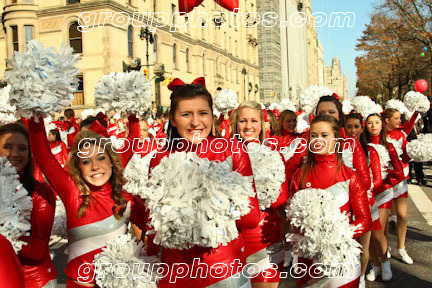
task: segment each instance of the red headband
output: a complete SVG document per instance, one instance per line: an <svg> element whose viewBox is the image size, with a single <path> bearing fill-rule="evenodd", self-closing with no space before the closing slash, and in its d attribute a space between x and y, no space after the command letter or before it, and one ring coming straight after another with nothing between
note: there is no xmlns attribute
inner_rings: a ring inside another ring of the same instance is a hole
<svg viewBox="0 0 432 288"><path fill-rule="evenodd" d="M106 138L109 138L107 130L107 128L106 128L102 125L100 121L96 120L89 126L89 130L90 130L103 136Z"/></svg>
<svg viewBox="0 0 432 288"><path fill-rule="evenodd" d="M335 98L339 101L340 101L340 97L335 93L334 92L331 96Z"/></svg>
<svg viewBox="0 0 432 288"><path fill-rule="evenodd" d="M179 78L175 78L168 86L168 88L170 91L174 91L181 86L185 85L185 83L181 80ZM205 84L205 78L203 77L198 77L200 78L196 78L193 82L192 80L191 84L195 84L200 85L204 87L206 87Z"/></svg>
<svg viewBox="0 0 432 288"><path fill-rule="evenodd" d="M267 122L269 122L267 110L266 109L262 109L264 121Z"/></svg>

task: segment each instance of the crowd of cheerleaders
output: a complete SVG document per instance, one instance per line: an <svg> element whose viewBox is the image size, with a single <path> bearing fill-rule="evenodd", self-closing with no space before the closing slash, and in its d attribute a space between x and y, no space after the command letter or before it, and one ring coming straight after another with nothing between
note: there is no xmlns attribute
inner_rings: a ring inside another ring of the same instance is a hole
<svg viewBox="0 0 432 288"><path fill-rule="evenodd" d="M146 255L159 255L161 262L172 270L169 277L163 277L157 282L159 287L276 287L280 281L280 272L283 268L285 251L290 249L283 237L287 231L300 233L297 227L290 227L286 220L285 209L296 192L308 188L324 189L338 199L339 210L345 213L352 225L357 227L353 237L362 244L361 264L342 277L331 279L307 272L296 280L299 287L315 281L326 281L326 287L364 287L364 277L370 256L374 266L367 278L373 281L381 272L383 280L391 279L391 269L386 254L388 246L384 231L392 204L396 207L399 251L408 264L410 259L405 250L407 190L405 171L409 160L405 152L406 136L413 127L417 112L402 127L399 111L386 109L382 115L376 114L369 115L364 123L358 114L343 115L339 101L329 95L320 99L308 131L301 134L295 133L296 121L294 111L284 111L279 116L280 134L271 136L278 141L275 151L288 146L298 138L320 142L319 147L311 146L312 154L298 146L292 153L278 154L285 178L271 201L259 197L260 191L249 197L250 212L235 221L239 236L227 244L212 248L197 246L185 249L169 248L155 244L154 234L141 233L152 229L145 200L122 190L125 183L123 171L134 153L131 149L117 152L106 138L107 126L105 120L95 117L86 118L79 127L72 116L63 125L76 132L68 134L70 148L68 163L61 163L52 148L52 141L48 141L42 117L2 126L0 130L0 156L6 156L17 170L20 180L33 199L30 235L21 238L27 243L16 256L7 240L0 235L2 258L0 262L0 280L12 287L55 287L57 274L51 259L48 245L52 228L57 194L65 205L67 219L68 261L66 269L67 287L87 287L96 285L93 278L87 283L80 282L80 266L87 265L89 275L95 273L92 264L95 256L102 251L108 241L126 233L128 220L132 221L136 238L146 242ZM174 152L191 151L200 158L219 163L229 159L233 170L244 176L257 175L275 163L251 162L247 153L241 148L238 153L232 153L232 145L244 145L257 140L262 144L267 134L265 116L259 103L250 101L242 102L230 116L230 123L220 123L222 129L229 127L223 138L214 136L219 131L214 125L212 97L205 87L194 84L186 84L175 88L171 96L166 146L171 149L161 149L149 162L150 172ZM129 133L127 139L141 138L140 149L135 151L144 158L150 151L146 124L132 115L128 117ZM240 259L242 265L249 263L276 263L269 270L278 272L270 274L265 268L249 277L233 272L229 265ZM208 266L218 263L225 264L214 268L214 273L224 277L190 277L197 268L193 264L196 258ZM89 153L94 141L102 141L103 147L111 148L84 158L79 157L80 152ZM190 274L185 276L173 268L178 262L188 266ZM214 143L224 153L217 153L211 149L197 149L200 143L205 146ZM313 267L313 260L299 257L297 261L305 267ZM47 180L35 179L33 165L42 171ZM336 140L349 142L355 139L356 145L340 145L335 153ZM226 141L229 135L237 135L238 140ZM340 153L345 148L351 153Z"/></svg>

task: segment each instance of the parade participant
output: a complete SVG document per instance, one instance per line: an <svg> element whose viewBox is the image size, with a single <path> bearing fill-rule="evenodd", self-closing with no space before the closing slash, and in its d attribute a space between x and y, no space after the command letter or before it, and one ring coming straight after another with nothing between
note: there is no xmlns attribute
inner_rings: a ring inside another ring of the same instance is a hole
<svg viewBox="0 0 432 288"><path fill-rule="evenodd" d="M254 275L252 279L252 287L277 287L280 280L280 272L283 268L284 252L283 236L281 232L281 219L277 212L284 213L285 208L288 196L288 180L285 179L285 164L282 156L277 151L271 152L274 153L272 163L263 163L263 161L271 158L261 157L260 153L265 153L249 147L251 142L258 143L258 147L263 148L260 144L264 142L265 137L264 128L264 116L259 103L252 101L247 101L240 104L237 109L234 130L234 135L239 135L242 141L248 149L254 175L255 183L258 195L258 200L260 204L260 224L254 229L244 229L243 233L245 244L245 250L247 258L247 263L258 263L263 264L270 263L278 265L270 269L263 269ZM275 167L281 171L272 170L267 172L271 167ZM265 270L275 270L277 267L277 273L273 273ZM276 177L277 173L282 174L282 178Z"/></svg>
<svg viewBox="0 0 432 288"><path fill-rule="evenodd" d="M8 287L19 288L25 288L25 282L23 270L19 261L12 246L8 240L4 236L0 234L0 255L2 255L0 262L0 283L5 284L7 283Z"/></svg>
<svg viewBox="0 0 432 288"><path fill-rule="evenodd" d="M397 156L396 150L392 144L387 142L385 137L386 133L383 123L383 118L378 114L371 114L366 119L366 125L365 134L367 141L379 155L380 171L371 167L374 175L373 192L378 209L381 229L372 230L372 237L370 250L370 254L373 264L371 271L366 277L369 281L374 281L378 275L382 273L382 277L384 281L389 281L392 277L392 273L390 263L386 256L387 252L388 243L384 233L389 213L392 205L393 197L393 186L404 178L402 166ZM383 146L386 150L389 156L383 157L379 151L379 146ZM376 174L381 174L382 184L376 183L375 178ZM385 168L385 158L389 161L388 168ZM385 179L386 173L388 175Z"/></svg>
<svg viewBox="0 0 432 288"><path fill-rule="evenodd" d="M19 179L32 198L33 206L30 219L31 225L30 235L21 237L21 240L28 244L23 246L18 255L24 272L25 282L25 287L55 287L57 283L57 274L51 259L48 247L54 219L56 201L54 193L48 184L39 182L34 179L33 172L33 162L28 133L26 128L22 125L16 123L12 123L0 127L0 156L6 156L19 175ZM41 124L43 127L43 120ZM33 149L33 156L35 152Z"/></svg>
<svg viewBox="0 0 432 288"><path fill-rule="evenodd" d="M61 140L59 132L57 129L53 129L49 131L49 133L48 138L51 151L62 167L64 167L68 161L68 154L66 145Z"/></svg>
<svg viewBox="0 0 432 288"><path fill-rule="evenodd" d="M364 186L360 180L358 174L345 166L342 161L342 151L340 148L340 128L335 118L327 115L319 115L312 120L309 135L309 143L313 141L313 145L309 145L311 150L308 154L306 162L295 174L291 183L290 190L291 198L297 191L308 188L314 188L325 189L334 196L345 200L340 202L339 211L349 214L351 224L355 226L361 224L354 235L354 239L369 231L371 224L371 220L370 209L367 200L364 196L366 193ZM326 283L327 287L358 287L361 270L360 265L353 271L343 278L330 278ZM317 276L310 272L297 280L297 286L301 287ZM313 262L311 260L299 257L299 262L311 266Z"/></svg>
<svg viewBox="0 0 432 288"><path fill-rule="evenodd" d="M280 129L278 121L276 117L272 111L270 110L266 110L267 115L269 120L269 129L266 129L266 138L268 138L274 135L279 135L279 131ZM270 132L267 132L268 131Z"/></svg>
<svg viewBox="0 0 432 288"><path fill-rule="evenodd" d="M29 125L31 145L35 160L65 205L67 221L68 247L68 262L65 273L68 277L67 287L94 287L94 268L92 264L95 255L101 252L107 241L111 240L125 233L127 228L126 223L129 215L132 222L138 225L141 229L145 229L145 210L140 199L133 198L126 192L121 189L125 181L123 177L123 168L119 157L109 140L103 136L92 131L83 131L78 134L70 154L71 156L67 165L68 172L62 168L50 151L46 137L45 129L41 116L38 122L32 119L28 121Z"/></svg>
<svg viewBox="0 0 432 288"><path fill-rule="evenodd" d="M355 170L359 174L364 185L366 189L366 191L370 189L371 183L370 175L366 159L365 154L359 141L352 138L346 137L345 128L344 124L345 122L341 104L335 97L331 96L322 96L319 101L316 108L316 115L328 115L334 117L338 122L341 128L340 135L345 139L344 144L344 150L350 149L346 155L350 156L347 164L344 158L345 163L344 164L350 168Z"/></svg>
<svg viewBox="0 0 432 288"><path fill-rule="evenodd" d="M67 141L66 145L69 152L74 142L74 137L78 134L79 130L79 126L75 118L75 112L74 110L69 108L64 110L64 115L66 119L66 121L54 121L55 124L61 127L61 129L66 131L67 137Z"/></svg>
<svg viewBox="0 0 432 288"><path fill-rule="evenodd" d="M386 109L382 114L386 131L387 141L392 143L398 152L399 160L401 161L404 172L405 178L394 186L394 194L393 192L395 210L397 218L396 228L397 232L397 241L398 251L403 262L407 264L413 264L413 261L405 249L405 244L407 228L407 222L408 188L407 181L409 177L409 158L406 152L407 136L413 128L419 112L415 112L412 116L411 119L404 124L402 129L401 126L401 113L395 109Z"/></svg>
<svg viewBox="0 0 432 288"><path fill-rule="evenodd" d="M372 188L382 186L382 179L378 152L372 147L367 145L365 137L363 133L364 130L362 117L356 113L351 113L345 117L345 129L347 137L351 137L359 141L368 160L371 173L373 179ZM362 245L361 264L361 270L360 287L365 287L365 274L369 260L369 249L371 233L370 230L357 238L358 242ZM371 230L377 230L381 229L377 205L376 204L371 189L367 192L370 208L371 209L372 223Z"/></svg>
<svg viewBox="0 0 432 288"><path fill-rule="evenodd" d="M306 133L296 133L297 117L295 113L290 110L284 110L279 117L279 133L272 136L272 138L276 139L278 144L278 151L284 147L289 147L294 140L298 138L305 138Z"/></svg>
<svg viewBox="0 0 432 288"><path fill-rule="evenodd" d="M230 161L232 169L244 176L252 176L252 170L248 154L241 149L241 144L237 141L228 141L222 138L216 138L212 135L213 113L212 109L213 105L211 95L205 87L204 78L198 78L200 84L185 84L179 79L172 81L168 88L172 91L169 116L168 141L167 146L152 159L150 166L152 171L173 153L189 152L194 154L198 157L213 162L219 162ZM256 197L245 197L251 208L250 212L235 222L239 233L238 237L224 245L220 244L217 248L197 246L186 249L173 249L159 246L153 243L154 236L149 234L148 255L158 255L160 247L162 251L162 262L167 264L171 273L171 277L163 277L159 282L159 287L225 287L229 288L240 287L250 287L250 282L240 270L227 268L233 263L240 260L240 265L245 265L244 244L242 234L244 229L252 229L258 225L259 215L258 201ZM193 277L201 268L194 264L197 257L203 265L212 270L209 275L219 275L222 277ZM171 270L178 263L188 266L189 273L185 275L176 270ZM176 279L175 283L170 283L170 279ZM217 148L208 149L210 145Z"/></svg>

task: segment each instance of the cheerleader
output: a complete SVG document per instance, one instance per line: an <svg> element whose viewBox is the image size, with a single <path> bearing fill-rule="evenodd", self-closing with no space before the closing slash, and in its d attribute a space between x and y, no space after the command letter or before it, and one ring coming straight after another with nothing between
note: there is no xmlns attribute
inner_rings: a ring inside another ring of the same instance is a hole
<svg viewBox="0 0 432 288"><path fill-rule="evenodd" d="M290 192L291 198L297 191L308 188L314 188L325 189L335 197L345 201L339 201L341 212L346 212L350 217L351 224L355 226L361 224L353 237L357 238L370 230L371 222L371 217L368 202L364 196L366 193L358 174L345 166L342 162L342 156L341 149L337 149L336 143L340 137L340 128L335 118L327 115L319 115L312 120L309 135L309 141L314 141L314 145L311 145L311 153L308 153L306 162L294 175L290 188ZM343 278L329 278L326 287L358 287L361 270L360 265ZM310 272L297 280L297 286L301 287L314 278L319 277ZM299 257L299 263L303 263L310 267L313 264L311 260ZM317 144L322 144L319 148Z"/></svg>
<svg viewBox="0 0 432 288"><path fill-rule="evenodd" d="M62 129L66 131L67 139L67 144L66 142L68 152L69 152L74 142L75 136L78 134L79 130L79 126L75 118L75 114L74 110L69 108L70 109L65 109L64 114L66 121L54 121L53 123L60 126Z"/></svg>
<svg viewBox="0 0 432 288"><path fill-rule="evenodd" d="M56 201L54 193L48 184L35 181L33 174L33 162L28 133L26 128L22 124L12 123L0 127L0 156L6 156L19 175L19 179L32 198L33 206L30 219L31 225L30 235L21 237L21 241L28 242L22 248L18 254L24 273L26 287L55 287L57 283L57 274L51 259L49 251L49 242L54 219ZM50 157L54 157L49 150ZM41 125L44 125L42 120Z"/></svg>
<svg viewBox="0 0 432 288"><path fill-rule="evenodd" d="M392 277L390 262L387 258L387 252L388 244L387 239L384 234L384 231L392 204L393 198L393 186L404 178L402 166L397 155L396 150L392 144L387 142L385 137L386 133L382 117L378 114L371 114L366 119L366 126L365 135L368 142L378 153L378 146L384 146L389 156L390 160L389 167L394 169L385 168L385 172L379 172L373 169L374 175L381 174L381 180L387 174L389 175L383 180L381 185L375 182L375 175L374 178L373 193L378 209L381 229L376 230L372 230L372 236L370 252L373 264L371 271L366 277L368 281L374 281L378 275L382 273L382 280L389 281ZM382 170L381 165L385 165L384 159L379 158L380 171Z"/></svg>
<svg viewBox="0 0 432 288"><path fill-rule="evenodd" d="M345 125L344 116L342 111L342 107L339 101L335 97L331 96L322 96L317 105L316 111L316 115L328 115L334 117L338 122L341 128L340 133L341 137L345 138L344 143L344 150L347 150L346 156L349 157L344 159L344 164L355 171L359 174L364 185L366 191L370 189L371 184L371 180L369 171L366 159L365 154L359 141L355 139L347 137L344 129Z"/></svg>
<svg viewBox="0 0 432 288"><path fill-rule="evenodd" d="M123 175L123 169L119 156L108 139L90 130L80 132L77 136L71 151L67 167L68 173L62 168L50 151L42 119L41 116L38 122L29 119L30 141L35 159L43 172L65 205L67 221L68 251L68 262L65 272L67 276L67 287L94 287L94 268L92 264L95 255L101 252L106 245L106 242L126 233L128 217L142 229L145 228L145 210L140 200L132 197L126 192L121 189L125 182Z"/></svg>
<svg viewBox="0 0 432 288"><path fill-rule="evenodd" d="M415 112L409 120L401 128L401 113L395 109L386 109L382 114L385 124L387 141L393 143L393 144L398 152L399 159L401 160L405 178L393 187L394 192L393 196L394 198L395 210L397 218L397 224L396 222L398 252L403 262L407 264L413 264L413 261L405 249L405 245L407 226L408 185L407 181L409 177L409 158L406 152L407 136L413 128L419 112Z"/></svg>
<svg viewBox="0 0 432 288"><path fill-rule="evenodd" d="M278 133L271 137L276 139L278 144L278 148L279 150L285 147L289 147L294 140L298 138L305 138L305 133L296 133L297 118L295 113L290 110L284 110L280 115L278 125L279 123L279 129Z"/></svg>
<svg viewBox="0 0 432 288"><path fill-rule="evenodd" d="M356 113L347 114L345 121L345 127L346 135L355 139L358 140L361 145L369 163L369 166L373 180L372 187L378 187L382 184L382 180L379 156L376 150L372 147L367 145L363 132L364 130L362 117ZM365 287L365 273L368 265L369 257L369 247L371 234L370 230L357 238L358 242L362 245L361 264L361 270L360 287ZM381 228L378 211L378 208L376 204L371 189L367 192L370 209L371 209L372 223L371 230L380 230Z"/></svg>
<svg viewBox="0 0 432 288"><path fill-rule="evenodd" d="M216 138L212 136L213 110L212 97L205 87L195 84L174 85L180 81L173 81L168 87L172 92L169 116L168 141L168 149L163 149L164 152L157 153L150 163L150 170L154 169L165 157L169 157L172 153L186 151L195 153L200 158L205 158L213 162L222 162L228 159L232 164L232 169L244 176L252 176L252 170L248 155L240 147L234 154L232 148L241 146L238 141L228 141L222 138ZM187 249L170 249L153 244L154 235L149 235L148 255L157 255L160 248L162 252L162 262L167 264L172 277L165 277L160 280L159 287L225 287L229 288L240 287L250 287L250 280L239 270L227 268L238 260L242 266L245 262L243 235L244 229L252 229L258 225L259 215L258 201L256 197L249 197L251 211L236 221L239 232L239 237L224 245L220 244L218 248L210 248L198 246ZM210 275L222 275L218 278L210 276L204 277L192 277L202 269L193 264L195 258L199 258L201 263L210 269ZM177 263L187 264L189 273L185 276L175 269ZM170 282L169 278L176 279L175 283ZM209 149L210 142L213 147L222 147ZM200 78L203 84L204 78Z"/></svg>
<svg viewBox="0 0 432 288"><path fill-rule="evenodd" d="M141 120L139 121L140 129L140 137L138 143L134 138L134 146L133 153L138 154L142 157L146 156L157 148L157 144L154 142L155 140L151 134L149 132L149 127L146 120Z"/></svg>
<svg viewBox="0 0 432 288"><path fill-rule="evenodd" d="M262 265L272 263L277 265L277 271L275 268L263 269L252 278L252 287L277 287L280 280L280 271L283 267L284 253L284 249L283 236L281 232L281 219L277 213L284 213L288 195L288 181L283 177L284 180L277 189L273 191L269 189L269 181L276 181L276 179L267 179L268 187L259 187L257 184L258 200L260 203L260 224L254 229L245 229L243 233L245 244L245 250L247 258L247 263L258 263ZM234 130L234 136L238 134L247 148L250 142L264 143L264 116L259 103L252 101L246 101L239 105L237 109ZM257 170L265 168L262 165L277 165L277 163L261 163L251 160L255 181L257 181ZM282 155L275 151L274 152L281 165L281 173L285 176L285 165ZM278 194L273 196L274 202L268 205L268 199L260 198L260 195L268 196L272 192ZM259 189L267 188L268 190L261 195ZM250 159L254 159L255 155L249 154ZM249 153L260 153L254 150ZM274 177L274 173L268 177ZM267 270L278 272L273 273Z"/></svg>
<svg viewBox="0 0 432 288"><path fill-rule="evenodd" d="M58 130L57 129L53 129L51 130L50 130L48 135L49 145L52 153L58 161L62 167L64 167L68 161L68 154L66 145L61 141L60 134Z"/></svg>
<svg viewBox="0 0 432 288"><path fill-rule="evenodd" d="M0 283L5 286L7 282L8 287L19 288L25 288L25 282L23 270L12 246L8 240L4 236L0 234L0 255L2 255L0 262Z"/></svg>

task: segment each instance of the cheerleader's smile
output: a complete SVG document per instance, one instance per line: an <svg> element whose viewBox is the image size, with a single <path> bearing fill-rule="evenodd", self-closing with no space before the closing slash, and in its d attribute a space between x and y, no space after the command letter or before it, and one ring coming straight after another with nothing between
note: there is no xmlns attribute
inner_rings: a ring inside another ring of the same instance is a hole
<svg viewBox="0 0 432 288"><path fill-rule="evenodd" d="M27 166L29 159L29 145L27 140L23 134L19 133L6 133L1 136L0 141L0 156L5 157L9 160L11 164L18 172L22 170Z"/></svg>
<svg viewBox="0 0 432 288"><path fill-rule="evenodd" d="M113 166L110 158L106 152L100 153L94 153L97 151L94 145L89 146L91 147L82 148L80 152L88 153L84 155L92 155L87 158L80 158L79 163L79 168L81 172L83 179L89 184L96 186L103 186L110 178L112 174L112 168Z"/></svg>
<svg viewBox="0 0 432 288"><path fill-rule="evenodd" d="M247 107L243 107L239 112L237 124L237 128L240 135L243 140L250 140L259 139L260 134L263 129L262 126L262 121L261 116L259 111L255 109Z"/></svg>

